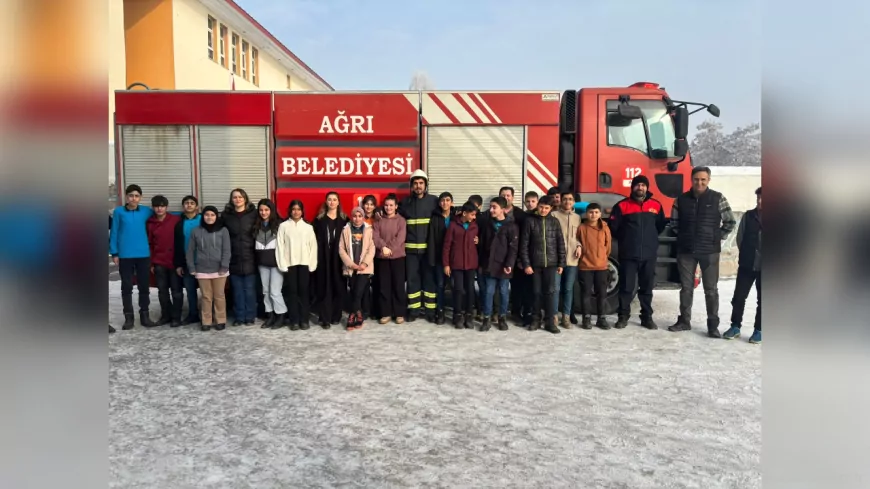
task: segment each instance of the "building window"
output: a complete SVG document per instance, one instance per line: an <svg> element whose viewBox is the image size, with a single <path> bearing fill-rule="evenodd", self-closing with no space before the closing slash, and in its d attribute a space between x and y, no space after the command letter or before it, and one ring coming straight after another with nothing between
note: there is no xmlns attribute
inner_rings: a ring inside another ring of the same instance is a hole
<svg viewBox="0 0 870 489"><path fill-rule="evenodd" d="M208 18L208 59L215 60L214 41L215 27L216 23L215 19L210 16Z"/></svg>
<svg viewBox="0 0 870 489"><path fill-rule="evenodd" d="M226 56L226 52L227 36L228 30L226 26L220 24L219 54L219 62L222 66L227 67Z"/></svg>
<svg viewBox="0 0 870 489"><path fill-rule="evenodd" d="M232 64L231 69L235 74L239 74L238 66L239 62L238 54L239 48L239 36L233 32L231 40L232 40L231 47L231 62Z"/></svg>
<svg viewBox="0 0 870 489"><path fill-rule="evenodd" d="M258 65L258 50L252 47L251 52L251 80L254 85L258 87L258 72L259 74Z"/></svg>
<svg viewBox="0 0 870 489"><path fill-rule="evenodd" d="M248 42L243 40L242 42L241 61L242 77L246 80L248 80L248 58L249 46Z"/></svg>

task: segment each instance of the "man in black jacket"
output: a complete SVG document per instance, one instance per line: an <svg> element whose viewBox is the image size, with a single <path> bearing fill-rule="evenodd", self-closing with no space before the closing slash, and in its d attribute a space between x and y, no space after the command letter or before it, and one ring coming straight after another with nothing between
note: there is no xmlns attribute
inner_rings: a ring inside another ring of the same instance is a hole
<svg viewBox="0 0 870 489"><path fill-rule="evenodd" d="M619 301L618 318L615 328L621 329L627 326L631 311L630 308L636 286L641 309L640 317L641 325L649 329L658 329L653 319L652 298L655 285L655 274L660 233L665 229L666 223L662 204L657 200L652 198L652 193L648 191L649 181L645 175L638 175L631 181L631 196L618 202L612 209L609 224L613 238L618 242L619 272Z"/></svg>
<svg viewBox="0 0 870 489"><path fill-rule="evenodd" d="M434 323L437 304L437 295L433 267L429 265L427 249L429 226L433 212L439 207L438 198L428 193L428 178L425 172L419 169L413 172L409 180L411 194L399 203L399 213L407 221L406 245L406 268L409 321L413 321L425 314L427 320Z"/></svg>
<svg viewBox="0 0 870 489"><path fill-rule="evenodd" d="M525 293L529 288L529 278L521 271L513 274L510 283L510 296L511 314L517 318L521 319L525 313L524 308L526 301L524 301ZM506 215L512 218L518 229L521 235L527 215L522 208L513 204L515 189L509 186L500 188L499 195L507 201ZM521 269L521 263L517 254L517 260L516 267Z"/></svg>
<svg viewBox="0 0 870 489"><path fill-rule="evenodd" d="M559 221L549 213L552 208L552 200L548 195L540 199L535 213L528 216L524 224L524 229L521 234L519 254L524 273L531 277L533 294L527 294L534 303L528 305L530 315L524 318L524 324L528 326L530 331L536 331L541 325L541 307L545 310L543 325L546 330L557 335L560 331L555 322L555 314L553 298L555 291L555 281L561 274L566 263L566 252L564 240Z"/></svg>
<svg viewBox="0 0 870 489"><path fill-rule="evenodd" d="M761 246L762 226L761 209L762 205L761 192L761 186L756 190L757 206L743 215L737 230L736 242L739 250L738 263L738 269L734 294L732 301L731 327L722 337L726 339L733 339L739 337L742 323L746 300L754 282L757 294L757 306L754 325L754 331L749 340L750 343L761 343L761 286Z"/></svg>
<svg viewBox="0 0 870 489"><path fill-rule="evenodd" d="M706 305L708 337L720 338L718 309L719 305L718 285L721 247L721 243L734 228L736 223L730 204L722 194L708 188L712 173L708 167L695 167L692 171L692 189L681 195L674 201L671 217L672 228L677 237L677 261L681 284L680 301L680 317L668 330L674 332L691 330L691 314L694 290L694 276L696 269L700 265Z"/></svg>

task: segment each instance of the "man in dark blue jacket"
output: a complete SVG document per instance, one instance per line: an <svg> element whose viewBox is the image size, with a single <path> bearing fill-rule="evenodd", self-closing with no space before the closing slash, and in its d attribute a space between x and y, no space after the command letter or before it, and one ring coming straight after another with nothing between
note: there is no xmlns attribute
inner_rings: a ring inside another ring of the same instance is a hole
<svg viewBox="0 0 870 489"><path fill-rule="evenodd" d="M762 230L761 207L761 186L756 190L757 206L744 214L739 224L736 239L739 252L738 261L738 269L734 294L732 301L732 308L731 327L722 337L727 339L739 338L746 300L754 282L757 295L757 306L754 325L754 331L749 340L750 343L761 343L761 286L761 242Z"/></svg>
<svg viewBox="0 0 870 489"><path fill-rule="evenodd" d="M619 269L619 299L618 320L614 328L621 329L627 326L631 311L630 308L636 286L641 309L640 317L641 325L648 329L658 329L653 319L652 298L655 285L655 275L659 238L666 225L662 204L652 197L647 176L638 175L631 182L631 196L618 202L612 209L609 224L613 238L618 244Z"/></svg>

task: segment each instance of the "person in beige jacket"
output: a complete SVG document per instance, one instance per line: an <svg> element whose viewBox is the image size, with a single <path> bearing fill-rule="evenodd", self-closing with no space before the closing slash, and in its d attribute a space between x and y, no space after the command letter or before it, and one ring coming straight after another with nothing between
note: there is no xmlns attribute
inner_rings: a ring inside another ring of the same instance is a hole
<svg viewBox="0 0 870 489"><path fill-rule="evenodd" d="M567 329L578 322L572 311L575 283L577 282L578 266L580 255L578 244L577 233L581 223L581 218L574 210L575 198L573 192L566 191L561 193L559 209L552 213L559 221L566 247L566 265L561 276L557 277L554 298L554 311L560 311L559 306L561 301L561 316L559 324Z"/></svg>
<svg viewBox="0 0 870 489"><path fill-rule="evenodd" d="M284 323L291 331L310 329L310 307L309 294L310 274L317 269L317 240L312 226L303 220L304 208L301 200L293 200L289 207L290 218L279 226L277 236L276 259L279 270L286 273L284 281L287 291L285 301L288 311L284 319Z"/></svg>
<svg viewBox="0 0 870 489"><path fill-rule="evenodd" d="M343 266L343 275L349 278L351 302L350 313L347 320L347 330L351 331L362 327L364 320L362 312L362 301L365 291L369 288L370 280L373 274L375 249L372 227L365 223L365 211L360 207L355 207L351 213L351 220L346 224L341 233L338 250Z"/></svg>

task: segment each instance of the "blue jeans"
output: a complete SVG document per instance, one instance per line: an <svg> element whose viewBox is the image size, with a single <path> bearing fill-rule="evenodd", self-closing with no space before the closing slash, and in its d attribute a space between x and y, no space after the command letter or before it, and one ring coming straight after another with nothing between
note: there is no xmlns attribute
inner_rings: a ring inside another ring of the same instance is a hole
<svg viewBox="0 0 870 489"><path fill-rule="evenodd" d="M497 285L500 296L499 313L500 316L506 316L508 311L510 279L500 279L480 274L479 278L481 278L484 284L483 290L482 307L482 313L484 318L491 317L493 308L493 301Z"/></svg>
<svg viewBox="0 0 870 489"><path fill-rule="evenodd" d="M559 311L559 302L561 296L562 306L561 314L570 315L572 311L574 293L573 293L578 271L578 266L566 266L563 270L562 276L557 276L555 287L555 292L553 297L554 305L554 311Z"/></svg>
<svg viewBox="0 0 870 489"><path fill-rule="evenodd" d="M233 290L234 310L234 316L236 320L249 322L255 320L257 309L256 286L257 274L251 274L247 275L230 275L231 285Z"/></svg>
<svg viewBox="0 0 870 489"><path fill-rule="evenodd" d="M444 311L445 278L443 265L436 263L434 273L435 280L436 286L436 306L437 310Z"/></svg>
<svg viewBox="0 0 870 489"><path fill-rule="evenodd" d="M186 292L188 300L189 310L187 317L192 320L197 320L192 322L198 322L199 318L199 311L197 290L198 282L196 278L188 272L185 267L182 279L183 281L183 286Z"/></svg>

